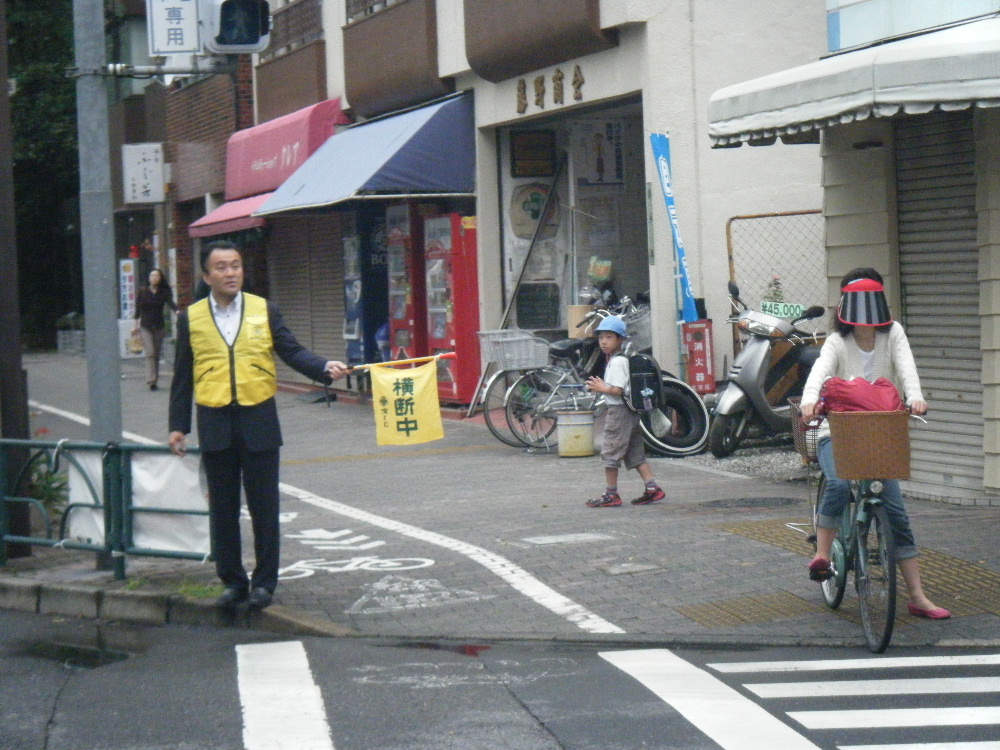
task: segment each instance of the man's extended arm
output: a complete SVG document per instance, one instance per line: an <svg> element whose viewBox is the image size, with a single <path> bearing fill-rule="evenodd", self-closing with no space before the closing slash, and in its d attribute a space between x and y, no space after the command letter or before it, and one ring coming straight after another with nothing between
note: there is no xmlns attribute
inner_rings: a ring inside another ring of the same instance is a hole
<svg viewBox="0 0 1000 750"><path fill-rule="evenodd" d="M327 368L330 363L309 350L299 342L285 324L282 315L275 304L268 302L268 314L274 350L281 359L290 367L304 376L328 385L332 382L331 375Z"/></svg>
<svg viewBox="0 0 1000 750"><path fill-rule="evenodd" d="M186 311L177 316L177 326L176 349L173 380L171 384L168 421L171 447L175 452L182 453L184 446L183 436L191 432L193 389L193 355L190 342L190 334Z"/></svg>

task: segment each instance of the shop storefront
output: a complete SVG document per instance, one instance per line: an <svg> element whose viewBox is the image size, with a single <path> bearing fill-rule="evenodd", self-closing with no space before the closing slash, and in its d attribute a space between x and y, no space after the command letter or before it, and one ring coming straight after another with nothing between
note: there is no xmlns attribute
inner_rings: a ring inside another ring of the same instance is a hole
<svg viewBox="0 0 1000 750"><path fill-rule="evenodd" d="M313 250L306 268L314 269L316 261L333 266L332 278L337 278L336 311L321 320L310 310L313 328L322 324L326 334L340 337L332 350L352 364L428 355L441 351L458 351L457 361L441 361L439 375L441 398L460 403L471 399L479 374L477 331L479 315L476 279L474 133L471 95L458 95L418 108L381 117L345 130L318 150L255 211L255 218L267 220L275 229L287 225L309 234L308 244ZM283 296L315 285L314 271L299 279L305 271L290 268L292 260L276 251L271 279ZM332 255L322 250L328 240L338 248Z"/></svg>

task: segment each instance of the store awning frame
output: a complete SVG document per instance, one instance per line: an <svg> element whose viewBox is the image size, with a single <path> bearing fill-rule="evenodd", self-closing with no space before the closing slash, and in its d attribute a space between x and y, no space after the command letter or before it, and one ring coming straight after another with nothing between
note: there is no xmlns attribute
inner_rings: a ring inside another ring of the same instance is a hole
<svg viewBox="0 0 1000 750"><path fill-rule="evenodd" d="M253 213L255 217L264 217L291 211L310 211L355 199L451 196L475 196L475 121L471 94L461 94L424 106L347 128L328 140Z"/></svg>
<svg viewBox="0 0 1000 750"><path fill-rule="evenodd" d="M1000 17L995 16L839 55L718 90L709 101L709 133L714 147L730 147L744 144L765 145L779 137L790 142L804 142L822 128L875 117L890 117L898 113L921 114L937 109L950 110L1000 106Z"/></svg>
<svg viewBox="0 0 1000 750"><path fill-rule="evenodd" d="M254 211L272 196L271 191L261 194L226 202L188 226L188 235L197 238L209 237L218 235L262 226L266 223L264 219L253 215Z"/></svg>

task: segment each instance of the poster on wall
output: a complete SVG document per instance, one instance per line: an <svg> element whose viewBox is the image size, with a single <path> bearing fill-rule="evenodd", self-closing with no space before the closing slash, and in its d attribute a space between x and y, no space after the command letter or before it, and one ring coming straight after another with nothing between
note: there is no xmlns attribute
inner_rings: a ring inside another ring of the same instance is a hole
<svg viewBox="0 0 1000 750"><path fill-rule="evenodd" d="M512 230L516 237L527 240L532 238L546 203L550 187L539 182L517 186L512 192L509 213ZM538 236L539 239L549 239L555 236L559 226L559 196L557 191L549 205L545 215L542 219L543 224Z"/></svg>
<svg viewBox="0 0 1000 750"><path fill-rule="evenodd" d="M624 184L624 164L622 148L622 121L615 119L606 120L586 120L576 123L573 128L572 148L574 176L578 187L619 186Z"/></svg>
<svg viewBox="0 0 1000 750"><path fill-rule="evenodd" d="M362 284L360 269L360 239L355 236L343 237L344 275L344 292L345 310L343 326L343 339L350 341L360 339L361 302Z"/></svg>

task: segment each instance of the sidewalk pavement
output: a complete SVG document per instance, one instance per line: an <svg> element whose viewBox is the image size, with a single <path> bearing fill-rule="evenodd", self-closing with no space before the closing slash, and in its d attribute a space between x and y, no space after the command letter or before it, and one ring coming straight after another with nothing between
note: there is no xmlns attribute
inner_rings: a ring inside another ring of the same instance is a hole
<svg viewBox="0 0 1000 750"><path fill-rule="evenodd" d="M600 458L560 458L555 452L532 454L498 443L479 420L448 419L443 440L420 446L376 446L371 406L344 398L329 406L284 390L278 396L285 441L282 455L283 509L282 580L271 609L223 620L211 604L221 590L210 563L129 556L125 582L96 569L94 554L37 547L31 557L14 559L0 569L0 607L58 615L141 622L249 626L281 632L433 639L529 639L626 643L760 645L796 644L863 645L857 603L851 589L838 611L829 610L805 572L811 549L802 530L809 523L811 490L791 448L770 449L787 456L789 481L764 480L730 470L739 460L653 458L650 462L668 497L649 506L631 506L626 499L642 492L636 473L622 474L623 507L589 509L583 502L604 489ZM1000 507L964 506L910 499L907 504L922 553L924 585L933 600L954 613L949 621L929 621L908 615L903 584L892 646L1000 645L1000 566L996 553ZM32 429L43 439L87 439L87 428L71 416L87 412L86 362L82 356L51 353L27 355ZM158 392L145 387L141 359L122 362L123 428L152 439L165 440L169 368Z"/></svg>

